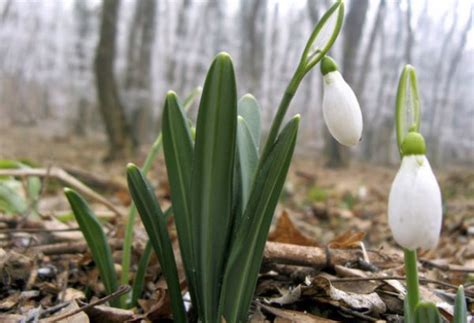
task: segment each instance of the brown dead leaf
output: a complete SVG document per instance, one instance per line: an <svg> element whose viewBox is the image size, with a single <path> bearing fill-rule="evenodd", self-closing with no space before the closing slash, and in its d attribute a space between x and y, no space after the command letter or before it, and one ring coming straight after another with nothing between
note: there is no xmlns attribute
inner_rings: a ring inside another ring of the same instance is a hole
<svg viewBox="0 0 474 323"><path fill-rule="evenodd" d="M306 289L302 294L309 296L313 295L316 299L321 299L328 302L337 307L349 307L355 310L367 310L378 315L386 312L386 306L378 294L374 292L366 294L362 294L351 292L347 292L337 288L331 283L330 278L328 278L326 274L320 274L311 281L311 286Z"/></svg>
<svg viewBox="0 0 474 323"><path fill-rule="evenodd" d="M274 230L270 233L269 237L269 241L300 245L305 246L313 246L317 245L316 241L312 240L301 233L295 226L292 222L286 210L281 213L276 226Z"/></svg>
<svg viewBox="0 0 474 323"><path fill-rule="evenodd" d="M276 316L275 322L280 322L303 323L324 323L339 322L336 321L320 317L312 314L301 312L286 309L282 309L276 308L261 304L260 306L265 310Z"/></svg>
<svg viewBox="0 0 474 323"><path fill-rule="evenodd" d="M351 230L347 230L342 234L331 241L329 242L328 247L335 249L347 249L351 248L358 247L360 242L362 241L365 236L365 232L359 232Z"/></svg>
<svg viewBox="0 0 474 323"><path fill-rule="evenodd" d="M88 309L86 311L87 314L93 322L112 323L118 323L125 322L129 320L134 318L134 311L117 308L107 306L99 305L100 306L95 306Z"/></svg>

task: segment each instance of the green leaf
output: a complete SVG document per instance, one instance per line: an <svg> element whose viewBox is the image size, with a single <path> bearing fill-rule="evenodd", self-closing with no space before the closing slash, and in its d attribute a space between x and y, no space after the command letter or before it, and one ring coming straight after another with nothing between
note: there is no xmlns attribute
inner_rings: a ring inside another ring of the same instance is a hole
<svg viewBox="0 0 474 323"><path fill-rule="evenodd" d="M464 290L463 286L461 284L458 289L456 295L454 307L454 316L453 323L467 323L467 308Z"/></svg>
<svg viewBox="0 0 474 323"><path fill-rule="evenodd" d="M149 239L141 257L140 258L136 274L134 280L131 297L130 306L128 307L132 307L136 305L138 299L142 293L145 280L146 273L149 263L153 249L153 248L151 243Z"/></svg>
<svg viewBox="0 0 474 323"><path fill-rule="evenodd" d="M169 290L171 305L175 321L180 322L187 322L180 286L177 268L171 241L167 229L167 220L161 209L156 197L153 189L137 166L130 164L127 167L127 179L131 195L147 232L152 245L159 260Z"/></svg>
<svg viewBox="0 0 474 323"><path fill-rule="evenodd" d="M107 293L110 294L117 290L117 276L115 271L114 264L110 247L108 244L106 236L102 229L101 225L96 216L90 208L85 200L77 193L69 188L65 188L64 191L69 202L77 222L91 252L94 261L98 268ZM111 301L111 305L115 307L119 306L118 298Z"/></svg>
<svg viewBox="0 0 474 323"><path fill-rule="evenodd" d="M0 182L0 209L7 213L14 214L22 214L28 209L28 205L24 198L11 186L17 183L15 180L11 180L5 181Z"/></svg>
<svg viewBox="0 0 474 323"><path fill-rule="evenodd" d="M440 314L435 304L430 302L420 302L415 309L414 320L415 323L438 323L442 322Z"/></svg>
<svg viewBox="0 0 474 323"><path fill-rule="evenodd" d="M251 188L257 167L258 163L258 151L249 128L245 119L240 116L238 118L237 142L238 144L239 166L242 195L242 209L244 210L250 195Z"/></svg>
<svg viewBox="0 0 474 323"><path fill-rule="evenodd" d="M261 128L260 110L260 106L254 96L250 94L245 94L238 102L238 113L246 122L258 151L258 148L260 144Z"/></svg>
<svg viewBox="0 0 474 323"><path fill-rule="evenodd" d="M284 184L295 146L299 122L299 116L295 116L282 131L270 151L267 158L263 160L257 171L254 185L243 218L236 235L236 239L233 243L224 278L220 306L220 311L227 322L247 322L247 314L254 292L263 252L269 229L278 200Z"/></svg>
<svg viewBox="0 0 474 323"><path fill-rule="evenodd" d="M193 229L194 253L196 257L197 289L201 320L207 322L215 322L220 321L217 316L219 294L222 277L225 265L233 221L232 210L233 176L235 151L236 147L237 101L236 84L233 66L230 56L225 53L220 53L215 58L208 72L204 86L197 119L196 136L191 186L191 201L193 217L192 223Z"/></svg>
<svg viewBox="0 0 474 323"><path fill-rule="evenodd" d="M196 284L195 270L196 266L193 250L192 229L191 198L190 194L192 170L193 148L193 143L185 115L178 102L178 98L174 92L168 92L165 103L162 120L163 142L163 146L168 175L169 182L171 190L171 196L180 248L184 265L190 293L192 301L196 302L195 288Z"/></svg>

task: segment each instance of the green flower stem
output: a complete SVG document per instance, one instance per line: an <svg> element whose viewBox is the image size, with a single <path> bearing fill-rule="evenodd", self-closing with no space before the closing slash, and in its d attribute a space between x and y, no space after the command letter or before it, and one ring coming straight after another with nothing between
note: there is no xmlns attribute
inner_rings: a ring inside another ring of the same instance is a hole
<svg viewBox="0 0 474 323"><path fill-rule="evenodd" d="M409 316L408 321L406 318L406 322L412 322L412 318L414 317L415 309L419 301L419 286L417 266L417 259L416 250L412 250L404 249L404 257L406 277L407 291L407 298L408 314Z"/></svg>
<svg viewBox="0 0 474 323"><path fill-rule="evenodd" d="M296 71L287 88L284 93L276 114L273 120L267 140L264 147L261 160L264 160L264 156L266 156L269 152L278 135L279 131L285 115L292 100L301 81L306 73L304 69L304 65L300 63Z"/></svg>
<svg viewBox="0 0 474 323"><path fill-rule="evenodd" d="M337 0L321 18L314 29L304 49L298 66L283 96L275 116L273 120L267 140L263 150L262 157L266 156L269 152L278 135L280 128L292 99L294 96L298 87L306 73L310 71L326 54L330 49L335 41L342 27L344 15L344 4L343 0ZM327 42L320 48L315 48L315 44L318 36L325 25L333 14L337 11L337 20L331 35Z"/></svg>

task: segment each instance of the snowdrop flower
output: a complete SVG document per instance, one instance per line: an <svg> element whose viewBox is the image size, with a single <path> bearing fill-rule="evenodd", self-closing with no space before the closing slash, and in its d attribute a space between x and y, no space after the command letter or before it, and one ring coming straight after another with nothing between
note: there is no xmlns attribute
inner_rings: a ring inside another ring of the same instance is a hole
<svg viewBox="0 0 474 323"><path fill-rule="evenodd" d="M321 72L323 75L323 87L324 91L323 98L323 116L330 133L338 142L346 146L354 146L360 141L363 125L361 110L357 99L352 89L345 81L339 71L336 64L332 58L325 56L321 61Z"/></svg>
<svg viewBox="0 0 474 323"><path fill-rule="evenodd" d="M388 207L388 215L389 225L396 242L403 247L410 250L414 250L418 248L429 249L433 248L437 245L441 229L442 219L442 206L440 189L429 163L425 155L425 145L423 137L419 133L411 131L403 141L401 149L403 156L401 166L392 185L389 196Z"/></svg>

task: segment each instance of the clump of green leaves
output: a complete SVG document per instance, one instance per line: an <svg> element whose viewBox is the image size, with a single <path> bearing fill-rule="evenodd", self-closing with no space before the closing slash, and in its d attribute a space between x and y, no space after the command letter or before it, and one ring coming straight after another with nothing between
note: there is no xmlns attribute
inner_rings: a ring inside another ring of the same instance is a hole
<svg viewBox="0 0 474 323"><path fill-rule="evenodd" d="M264 146L260 149L260 109L257 101L250 93L238 99L233 64L229 54L219 53L213 61L207 74L202 93L194 134L192 126L176 94L171 91L167 93L162 117L163 149L171 192L172 209L190 297L197 319L204 322L245 322L255 289L265 244L275 209L282 191L294 150L300 119L298 115L293 117L281 128L287 109L305 74L322 59L334 42L341 28L344 10L343 1L337 1L322 18L311 35L294 75L286 89L272 124L269 135ZM184 308L175 260L167 229L166 213L162 211L144 171L130 163L127 168L127 177L131 195L150 239L149 251L152 247L158 257L168 286L174 319L179 322L187 321L188 317ZM93 253L94 259L103 268L101 275L113 275L101 263L100 255ZM76 217L85 216L91 218L90 212L74 210ZM332 16L336 22L329 31L324 27ZM105 243L97 231L96 239L88 245ZM81 230L96 230L91 226L81 226ZM74 193L67 191L68 197ZM319 37L323 29L324 35Z"/></svg>

